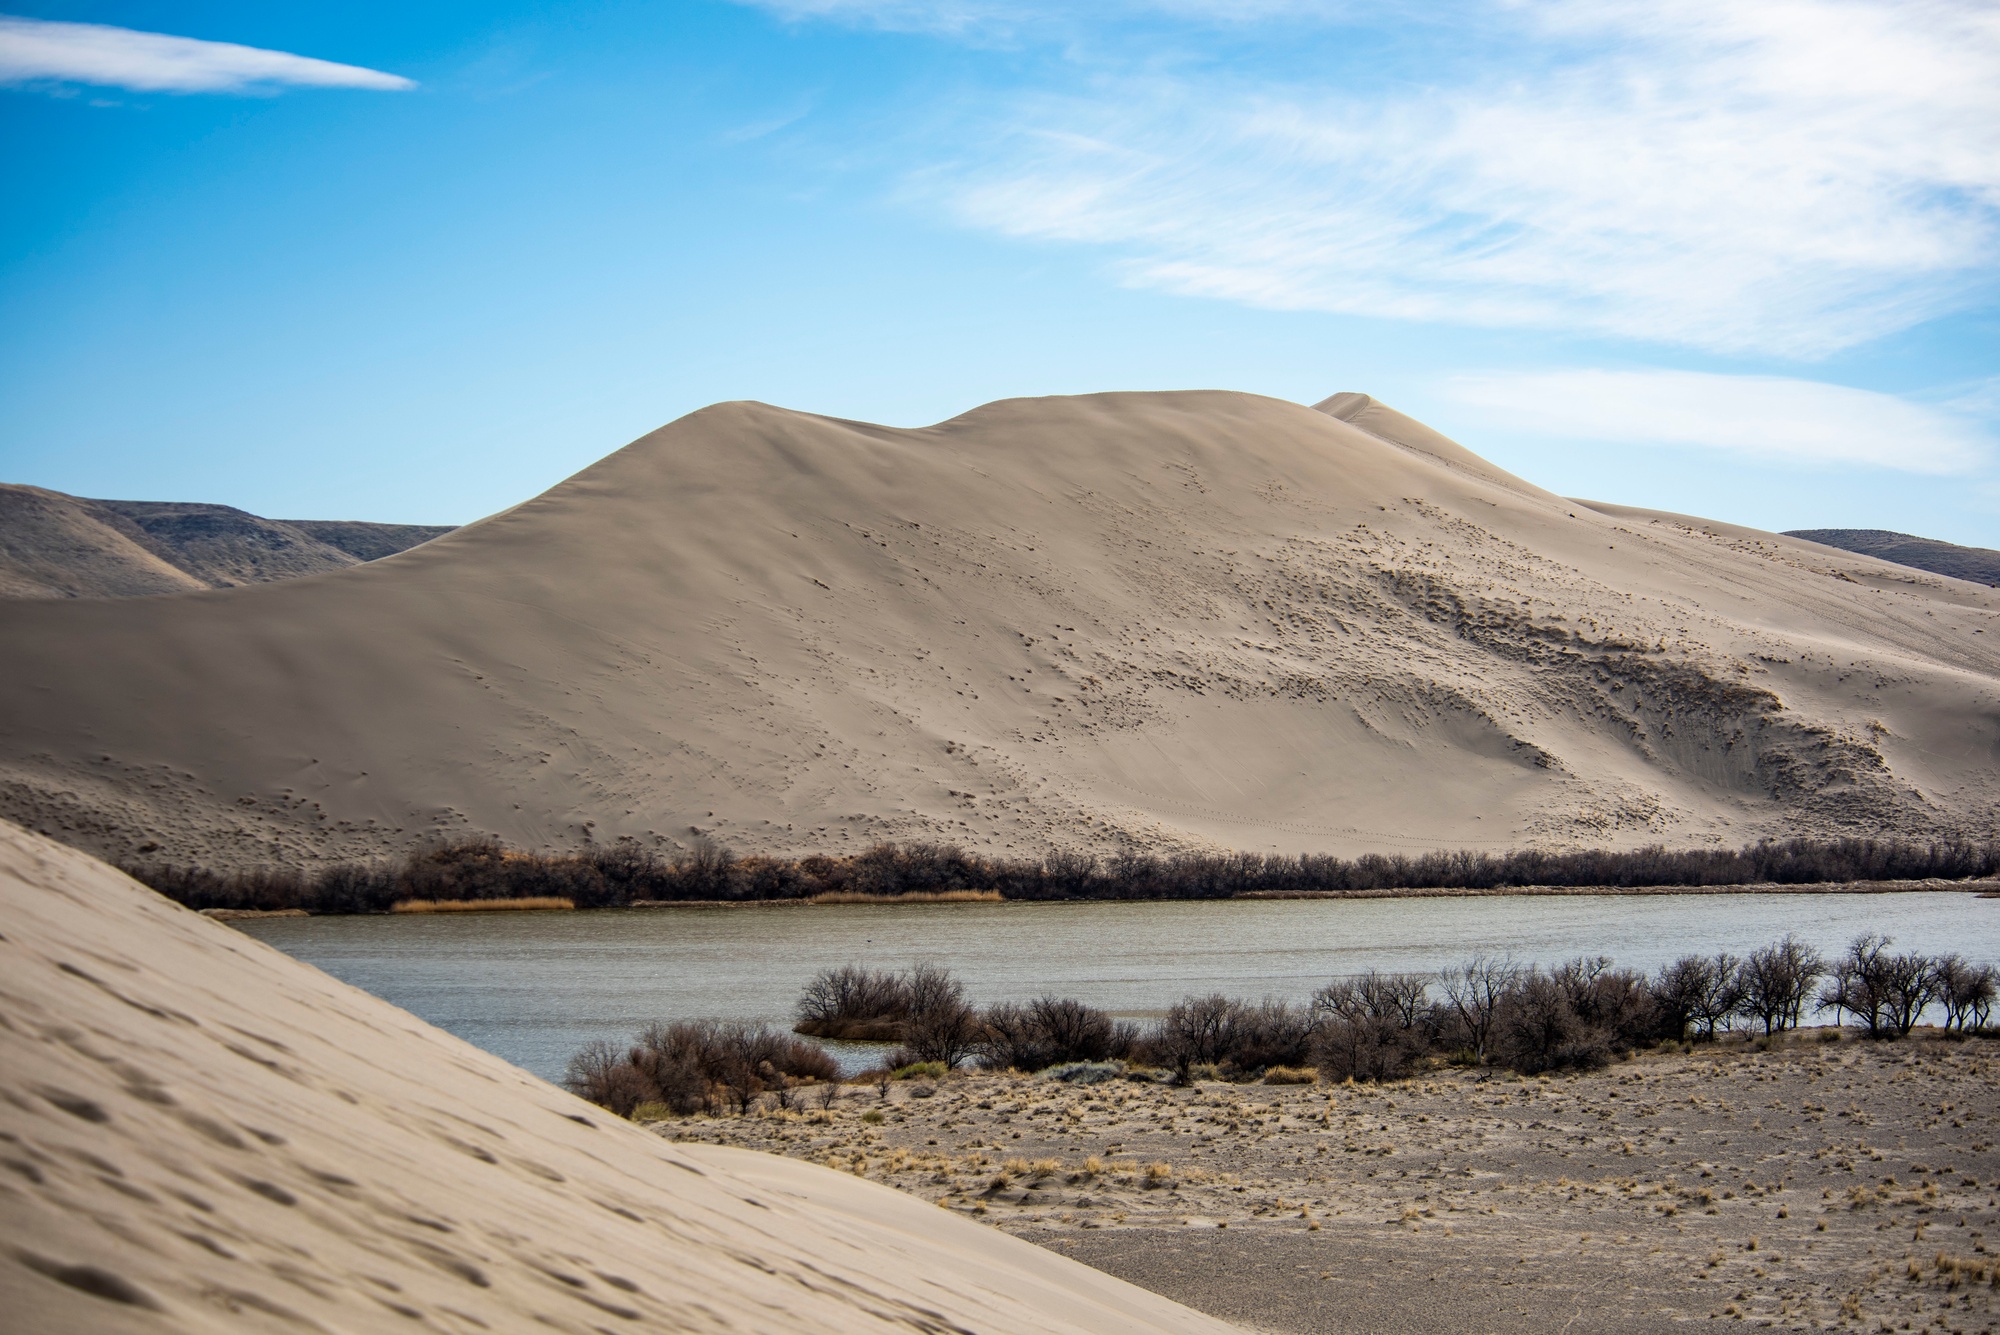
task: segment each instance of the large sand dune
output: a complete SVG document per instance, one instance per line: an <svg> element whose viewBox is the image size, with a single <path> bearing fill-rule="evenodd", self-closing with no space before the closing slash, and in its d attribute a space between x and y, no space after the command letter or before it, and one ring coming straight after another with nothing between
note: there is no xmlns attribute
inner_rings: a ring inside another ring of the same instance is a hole
<svg viewBox="0 0 2000 1335"><path fill-rule="evenodd" d="M2000 790L2000 592L1794 539L1666 514L1568 501L1532 486L1363 395L1337 395L1318 410L1242 394L1198 392L1001 401L929 429L897 430L737 402L707 408L655 432L528 503L395 557L284 584L117 602L0 606L0 813L95 851L225 864L374 853L444 833L489 833L528 848L632 837L669 846L710 832L741 851L849 850L885 838L950 839L991 851L1127 843L1320 851L1741 841L1767 833L1990 831Z"/></svg>
<svg viewBox="0 0 2000 1335"><path fill-rule="evenodd" d="M200 1331L811 1332L1227 1335L1225 1324L903 1194L832 1171L749 1151L670 1145L272 949L173 905L77 852L0 824L0 1127L0 1327L22 1334Z"/></svg>

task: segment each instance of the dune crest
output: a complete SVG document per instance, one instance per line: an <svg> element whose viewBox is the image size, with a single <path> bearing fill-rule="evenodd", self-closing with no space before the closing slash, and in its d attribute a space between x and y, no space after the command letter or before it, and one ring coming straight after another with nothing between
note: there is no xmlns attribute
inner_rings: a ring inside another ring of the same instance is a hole
<svg viewBox="0 0 2000 1335"><path fill-rule="evenodd" d="M24 1331L524 1331L997 1332L1226 1334L1235 1328L898 1192L823 1168L748 1151L673 1144L607 1114L304 964L172 904L75 851L0 824L0 1077L7 1171L0 1183L0 1290L9 1328Z"/></svg>
<svg viewBox="0 0 2000 1335"><path fill-rule="evenodd" d="M1778 535L1555 497L1364 395L1337 395L1317 410L1248 394L1195 392L998 401L927 429L893 429L737 402L706 408L654 432L531 501L385 561L296 582L147 600L0 605L0 814L102 854L227 865L376 855L436 837L486 833L529 849L631 838L667 849L712 834L742 852L849 851L883 839L952 840L983 851L1037 854L1053 845L1337 852L1729 843L1775 834L1992 832L2000 769L2000 592Z"/></svg>

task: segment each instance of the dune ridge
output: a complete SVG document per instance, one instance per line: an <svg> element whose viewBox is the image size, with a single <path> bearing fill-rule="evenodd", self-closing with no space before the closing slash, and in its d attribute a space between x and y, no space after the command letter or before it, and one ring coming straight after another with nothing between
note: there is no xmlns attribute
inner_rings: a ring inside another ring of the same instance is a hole
<svg viewBox="0 0 2000 1335"><path fill-rule="evenodd" d="M1808 542L1657 512L1561 499L1361 394L1314 408L1239 393L1187 392L999 401L927 429L893 429L746 403L717 404L663 427L529 502L382 562L290 582L147 600L0 605L0 814L109 857L233 866L365 857L472 834L552 851L629 838L668 852L713 837L744 853L848 852L881 840L931 840L1029 856L1057 847L1330 852L1740 844L1764 835L1993 833L2000 777L2000 592Z"/></svg>
<svg viewBox="0 0 2000 1335"><path fill-rule="evenodd" d="M669 1144L303 964L163 900L79 852L0 824L0 1083L5 1173L0 1174L0 1292L9 1328L25 1331L507 1331L1014 1332L1224 1335L1235 1328L904 1194L823 1168L749 1151Z"/></svg>

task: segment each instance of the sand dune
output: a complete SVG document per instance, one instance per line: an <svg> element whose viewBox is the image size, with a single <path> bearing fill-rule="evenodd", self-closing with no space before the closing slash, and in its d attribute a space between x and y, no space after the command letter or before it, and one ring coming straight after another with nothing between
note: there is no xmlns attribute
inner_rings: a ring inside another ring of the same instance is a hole
<svg viewBox="0 0 2000 1335"><path fill-rule="evenodd" d="M2000 592L1778 535L1552 496L1363 395L1337 395L1318 410L1249 395L1205 392L1001 401L927 429L890 429L741 402L680 419L518 507L386 560L282 584L141 600L0 606L0 813L95 851L226 863L371 854L441 834L490 833L526 848L630 838L668 846L712 833L742 852L850 850L883 838L951 839L979 849L1033 852L1057 843L1335 851L1736 842L1767 833L1988 831L2000 787Z"/></svg>
<svg viewBox="0 0 2000 1335"><path fill-rule="evenodd" d="M0 1295L7 1329L24 1332L379 1331L981 1332L1224 1335L1232 1327L906 1195L829 1170L742 1150L668 1144L274 950L174 906L79 853L1 825L0 1120Z"/></svg>

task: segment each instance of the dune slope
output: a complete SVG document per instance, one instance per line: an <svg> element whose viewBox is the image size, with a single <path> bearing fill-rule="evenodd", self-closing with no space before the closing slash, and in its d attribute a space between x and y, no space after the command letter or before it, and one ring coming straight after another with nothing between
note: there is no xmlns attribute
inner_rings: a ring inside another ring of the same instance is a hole
<svg viewBox="0 0 2000 1335"><path fill-rule="evenodd" d="M631 838L667 848L712 833L740 851L844 851L886 838L952 839L981 850L1035 852L1057 843L1331 851L1736 842L1766 833L1988 831L2000 786L2000 592L1774 534L1563 500L1362 395L1337 395L1317 410L1243 394L1201 392L1001 401L928 429L891 429L744 403L716 405L670 424L523 505L388 559L300 581L156 599L0 606L0 813L97 852L226 863L375 854L442 834L489 833L526 848Z"/></svg>
<svg viewBox="0 0 2000 1335"><path fill-rule="evenodd" d="M393 1331L960 1332L1166 1332L1223 1335L1232 1327L898 1192L832 1171L749 1151L674 1145L571 1097L395 1008L164 900L75 851L0 825L0 1125L0 1297L10 1331Z"/></svg>

